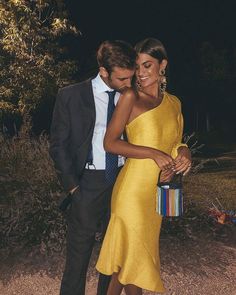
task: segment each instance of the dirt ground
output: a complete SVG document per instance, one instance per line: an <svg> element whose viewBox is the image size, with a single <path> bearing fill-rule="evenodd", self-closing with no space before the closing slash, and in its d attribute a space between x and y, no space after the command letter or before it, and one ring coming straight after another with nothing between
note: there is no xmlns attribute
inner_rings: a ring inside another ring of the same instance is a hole
<svg viewBox="0 0 236 295"><path fill-rule="evenodd" d="M236 295L236 252L235 241L231 237L236 234L234 228L230 228L226 234L227 238L225 243L225 233L221 234L221 238L214 238L210 235L200 236L193 236L190 238L180 239L173 236L163 235L161 238L161 247L160 251L162 268L161 274L167 291L165 294L170 295L185 295L189 294L194 295ZM43 256L31 254L20 258L12 258L11 262L1 263L0 273L1 275L0 294L5 295L59 295L60 281L64 263L64 255L45 258ZM87 295L96 295L97 273L94 267L101 243L97 243L94 250L89 269L87 284ZM143 294L155 294L147 291Z"/></svg>
<svg viewBox="0 0 236 295"><path fill-rule="evenodd" d="M195 224L195 232L187 229L183 235L162 233L160 241L161 271L161 275L165 286L167 290L166 295L236 295L236 225L218 225L218 229L214 230L202 231L202 228L197 229ZM64 255L55 255L48 257L30 252L32 254L16 255L0 262L0 295L59 295L60 282L64 264ZM86 295L95 295L98 275L94 267L97 259L98 252L101 244L97 242L95 246L88 272L87 287L87 291ZM229 165L232 170L232 155L230 155L230 159L224 159L224 163ZM144 291L144 294L155 294L150 292ZM233 157L236 160L236 153Z"/></svg>

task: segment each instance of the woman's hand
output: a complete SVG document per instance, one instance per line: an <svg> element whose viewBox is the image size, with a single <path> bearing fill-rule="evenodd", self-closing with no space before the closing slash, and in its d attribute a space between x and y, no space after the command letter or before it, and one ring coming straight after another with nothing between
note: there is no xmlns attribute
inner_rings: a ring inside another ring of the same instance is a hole
<svg viewBox="0 0 236 295"><path fill-rule="evenodd" d="M178 155L175 159L174 161L175 163L175 170L176 174L183 173L183 177L184 176L190 171L191 167L191 153L189 149L185 146L182 146L178 148Z"/></svg>
<svg viewBox="0 0 236 295"><path fill-rule="evenodd" d="M155 150L155 152L153 158L153 159L162 171L169 170L175 170L174 165L175 167L175 162L173 158L169 155L159 150Z"/></svg>
<svg viewBox="0 0 236 295"><path fill-rule="evenodd" d="M161 171L160 176L160 182L170 182L172 178L175 174L176 173L172 170L174 169L166 169L168 170Z"/></svg>

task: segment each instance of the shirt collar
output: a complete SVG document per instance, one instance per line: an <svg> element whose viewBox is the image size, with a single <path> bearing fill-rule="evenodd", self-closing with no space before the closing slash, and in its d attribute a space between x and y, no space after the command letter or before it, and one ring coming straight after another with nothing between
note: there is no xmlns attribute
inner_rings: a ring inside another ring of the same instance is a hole
<svg viewBox="0 0 236 295"><path fill-rule="evenodd" d="M93 79L93 84L95 89L97 93L103 93L107 91L112 91L115 89L112 89L104 82L99 74Z"/></svg>

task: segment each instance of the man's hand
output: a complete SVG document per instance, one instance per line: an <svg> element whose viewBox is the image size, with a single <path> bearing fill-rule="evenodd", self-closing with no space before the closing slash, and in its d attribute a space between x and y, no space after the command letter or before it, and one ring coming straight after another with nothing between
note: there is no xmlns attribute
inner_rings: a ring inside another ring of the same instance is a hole
<svg viewBox="0 0 236 295"><path fill-rule="evenodd" d="M76 190L77 190L79 186L77 186L75 187L68 192L72 195Z"/></svg>
<svg viewBox="0 0 236 295"><path fill-rule="evenodd" d="M190 170L191 168L191 153L189 149L186 146L182 146L178 148L178 155L175 159L174 161L175 163L175 170L176 174L184 173L183 174L184 177Z"/></svg>

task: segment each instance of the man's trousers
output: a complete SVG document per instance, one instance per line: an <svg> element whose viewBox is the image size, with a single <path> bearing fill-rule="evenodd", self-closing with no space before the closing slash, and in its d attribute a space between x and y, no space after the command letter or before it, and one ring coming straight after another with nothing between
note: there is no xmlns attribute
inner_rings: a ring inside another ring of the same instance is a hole
<svg viewBox="0 0 236 295"><path fill-rule="evenodd" d="M103 228L106 229L109 220L110 212L110 204L113 185L108 185L105 180L105 174L104 170L85 170L80 180L79 187L73 194L72 202L70 207L66 213L68 227L67 234L67 242L66 263L61 285L60 295L84 295L85 293L86 275L89 262L95 241L95 234L98 230L99 224L103 221ZM97 295L105 295L110 281L110 276L100 275L98 285Z"/></svg>

